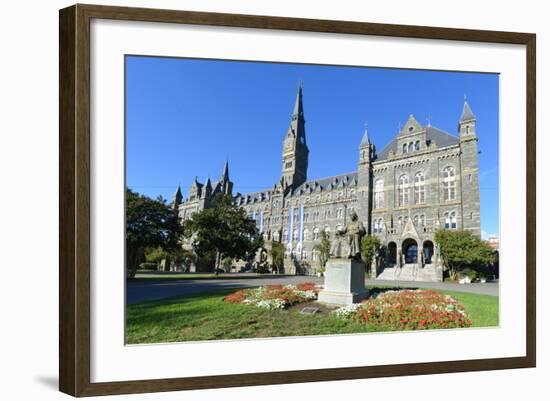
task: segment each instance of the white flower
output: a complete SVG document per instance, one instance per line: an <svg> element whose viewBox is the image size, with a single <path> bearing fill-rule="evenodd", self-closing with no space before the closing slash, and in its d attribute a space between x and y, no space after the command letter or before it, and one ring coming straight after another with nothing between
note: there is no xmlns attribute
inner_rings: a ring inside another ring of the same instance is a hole
<svg viewBox="0 0 550 401"><path fill-rule="evenodd" d="M267 309L271 310L280 309L284 309L286 306L286 302L281 299L271 299L269 300L262 300L256 303L256 306Z"/></svg>
<svg viewBox="0 0 550 401"><path fill-rule="evenodd" d="M350 305L341 307L333 311L332 313L341 318L348 318L352 316L361 306L361 304L352 304Z"/></svg>

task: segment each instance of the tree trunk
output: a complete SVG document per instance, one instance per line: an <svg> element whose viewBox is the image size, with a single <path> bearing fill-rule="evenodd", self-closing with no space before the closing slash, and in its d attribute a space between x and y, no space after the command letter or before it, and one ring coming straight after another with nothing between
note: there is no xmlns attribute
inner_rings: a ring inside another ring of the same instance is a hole
<svg viewBox="0 0 550 401"><path fill-rule="evenodd" d="M221 255L219 251L217 251L215 265L215 275L218 275L218 272L220 264Z"/></svg>
<svg viewBox="0 0 550 401"><path fill-rule="evenodd" d="M139 247L127 246L126 264L127 274L127 278L132 279L134 278L140 262L143 258L144 254L144 247Z"/></svg>

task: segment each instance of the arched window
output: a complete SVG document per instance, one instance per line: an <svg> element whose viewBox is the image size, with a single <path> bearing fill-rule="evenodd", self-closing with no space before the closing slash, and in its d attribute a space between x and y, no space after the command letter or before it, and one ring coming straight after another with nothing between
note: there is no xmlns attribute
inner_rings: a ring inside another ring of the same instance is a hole
<svg viewBox="0 0 550 401"><path fill-rule="evenodd" d="M289 238L288 237L288 230L285 230L283 233L283 242L288 242Z"/></svg>
<svg viewBox="0 0 550 401"><path fill-rule="evenodd" d="M324 230L327 239L330 239L330 233L331 231L329 227L326 227Z"/></svg>
<svg viewBox="0 0 550 401"><path fill-rule="evenodd" d="M421 226L425 226L426 221L425 219L425 215L423 214L421 215L420 215L419 219L419 223Z"/></svg>
<svg viewBox="0 0 550 401"><path fill-rule="evenodd" d="M305 241L309 241L310 237L309 239L309 231L307 228L303 230L303 240Z"/></svg>
<svg viewBox="0 0 550 401"><path fill-rule="evenodd" d="M425 184L424 186L425 181L424 174L420 172L419 172L415 174L414 185L415 203L418 204L425 203Z"/></svg>
<svg viewBox="0 0 550 401"><path fill-rule="evenodd" d="M384 207L384 184L383 180L378 179L375 183L375 193L374 197L375 209L379 209Z"/></svg>
<svg viewBox="0 0 550 401"><path fill-rule="evenodd" d="M413 220L414 225L417 226L418 226L419 221L419 217L418 215L414 215Z"/></svg>
<svg viewBox="0 0 550 401"><path fill-rule="evenodd" d="M412 152L414 150L414 146L412 142L410 142L408 146L408 152Z"/></svg>
<svg viewBox="0 0 550 401"><path fill-rule="evenodd" d="M409 180L407 176L403 175L399 177L398 189L399 199L399 205L401 206L408 205L409 203Z"/></svg>
<svg viewBox="0 0 550 401"><path fill-rule="evenodd" d="M444 225L445 229L449 229L450 227L450 217L449 213L444 213L444 220L445 224Z"/></svg>
<svg viewBox="0 0 550 401"><path fill-rule="evenodd" d="M298 239L299 232L298 230L294 230L293 235L293 241L297 241Z"/></svg>
<svg viewBox="0 0 550 401"><path fill-rule="evenodd" d="M398 226L401 227L403 226L404 220L403 216L399 216L398 219Z"/></svg>
<svg viewBox="0 0 550 401"><path fill-rule="evenodd" d="M375 219L374 224L373 231L375 234L378 233L382 233L383 231L383 219L381 218L377 219Z"/></svg>
<svg viewBox="0 0 550 401"><path fill-rule="evenodd" d="M273 238L277 243L280 239L280 236L278 231L275 231L273 234Z"/></svg>
<svg viewBox="0 0 550 401"><path fill-rule="evenodd" d="M456 214L453 210L450 215L450 222L452 230L457 228L457 223Z"/></svg>
<svg viewBox="0 0 550 401"><path fill-rule="evenodd" d="M408 148L407 145L408 144L403 144L403 145L402 149L403 153L407 153Z"/></svg>
<svg viewBox="0 0 550 401"><path fill-rule="evenodd" d="M416 151L420 150L420 141L416 141L415 144L415 150L418 150Z"/></svg>
<svg viewBox="0 0 550 401"><path fill-rule="evenodd" d="M446 201L450 201L455 200L456 196L456 189L455 172L454 168L450 167L446 167L443 171L443 199Z"/></svg>
<svg viewBox="0 0 550 401"><path fill-rule="evenodd" d="M326 198L326 201L329 202L331 201L331 194L328 194Z"/></svg>
<svg viewBox="0 0 550 401"><path fill-rule="evenodd" d="M319 238L319 230L318 228L314 228L313 233L313 240L318 240Z"/></svg>

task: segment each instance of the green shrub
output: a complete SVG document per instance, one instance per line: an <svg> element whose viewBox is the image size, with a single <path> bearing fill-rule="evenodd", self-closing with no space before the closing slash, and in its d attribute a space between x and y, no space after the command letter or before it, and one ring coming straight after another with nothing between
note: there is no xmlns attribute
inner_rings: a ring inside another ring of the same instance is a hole
<svg viewBox="0 0 550 401"><path fill-rule="evenodd" d="M140 269L145 270L157 270L157 263L151 262L145 262L140 264Z"/></svg>

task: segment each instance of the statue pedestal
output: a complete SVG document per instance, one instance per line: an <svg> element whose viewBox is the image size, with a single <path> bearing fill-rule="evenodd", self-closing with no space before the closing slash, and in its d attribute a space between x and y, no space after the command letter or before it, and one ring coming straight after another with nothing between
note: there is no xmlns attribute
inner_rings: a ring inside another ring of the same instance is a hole
<svg viewBox="0 0 550 401"><path fill-rule="evenodd" d="M368 297L368 291L365 287L365 276L366 266L363 262L352 259L329 259L326 264L324 289L318 293L318 302L330 304L349 305L359 302Z"/></svg>

